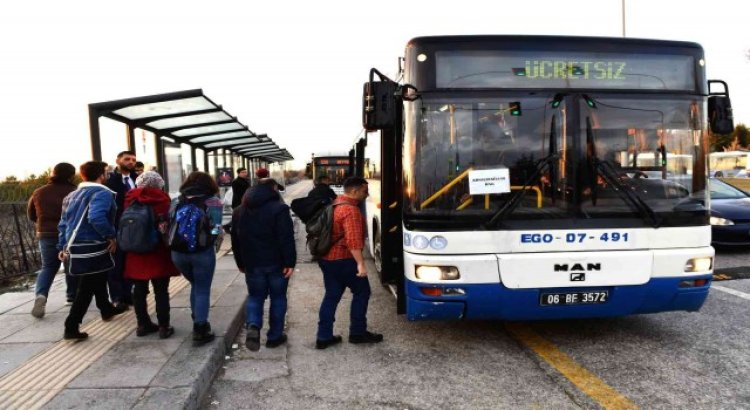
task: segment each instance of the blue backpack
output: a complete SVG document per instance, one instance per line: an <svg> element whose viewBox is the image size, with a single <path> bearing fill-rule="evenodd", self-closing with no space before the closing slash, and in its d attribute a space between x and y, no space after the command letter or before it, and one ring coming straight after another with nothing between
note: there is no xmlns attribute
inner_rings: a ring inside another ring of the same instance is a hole
<svg viewBox="0 0 750 410"><path fill-rule="evenodd" d="M205 197L190 198L190 199L180 196L170 213L169 231L168 238L168 245L171 250L184 253L193 253L201 251L213 246L215 236L211 233L212 227L211 218L207 211L205 203Z"/></svg>
<svg viewBox="0 0 750 410"><path fill-rule="evenodd" d="M117 241L119 248L126 252L143 253L151 252L155 250L160 240L160 237L156 227L156 220L152 206L135 201L122 213L117 234Z"/></svg>

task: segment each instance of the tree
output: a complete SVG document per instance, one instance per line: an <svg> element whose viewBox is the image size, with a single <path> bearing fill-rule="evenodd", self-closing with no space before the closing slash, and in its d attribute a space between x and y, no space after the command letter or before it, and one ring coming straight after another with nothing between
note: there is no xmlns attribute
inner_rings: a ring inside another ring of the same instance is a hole
<svg viewBox="0 0 750 410"><path fill-rule="evenodd" d="M743 124L737 124L731 134L727 134L721 135L712 133L710 143L712 152L730 151L739 149L748 148L750 144L750 129Z"/></svg>
<svg viewBox="0 0 750 410"><path fill-rule="evenodd" d="M750 143L750 129L743 124L738 124L735 128L733 134L737 140L739 145L744 148L748 148L748 144Z"/></svg>

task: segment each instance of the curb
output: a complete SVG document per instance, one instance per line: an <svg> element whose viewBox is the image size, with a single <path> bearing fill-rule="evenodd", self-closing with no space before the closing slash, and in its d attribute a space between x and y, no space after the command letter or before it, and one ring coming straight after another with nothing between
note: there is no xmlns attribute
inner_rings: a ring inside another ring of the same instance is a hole
<svg viewBox="0 0 750 410"><path fill-rule="evenodd" d="M215 377L225 361L225 357L231 350L231 346L238 334L244 321L244 305L241 305L227 329L227 332L222 336L216 338L216 341L210 348L214 349L210 354L206 363L201 370L190 386L191 390L188 400L182 407L183 409L190 410L198 409L205 398L210 388ZM186 343L193 343L189 339Z"/></svg>

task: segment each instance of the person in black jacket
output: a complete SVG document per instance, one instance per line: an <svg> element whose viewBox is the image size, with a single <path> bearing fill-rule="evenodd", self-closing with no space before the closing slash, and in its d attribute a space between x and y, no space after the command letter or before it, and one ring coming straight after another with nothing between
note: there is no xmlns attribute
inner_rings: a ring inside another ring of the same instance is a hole
<svg viewBox="0 0 750 410"><path fill-rule="evenodd" d="M246 325L247 329L246 344L249 350L257 351L260 347L260 331L263 321L263 309L266 297L270 294L269 325L266 347L273 348L285 343L288 337L283 332L287 303L287 290L289 279L293 274L296 261L296 252L293 225L288 205L280 201L279 184L271 178L260 179L258 184L247 191L240 206L236 208L233 214L231 233L233 254L239 270L245 274L248 293L246 308Z"/></svg>
<svg viewBox="0 0 750 410"><path fill-rule="evenodd" d="M248 170L245 168L237 168L237 178L233 181L231 185L232 191L232 203L231 205L233 209L240 205L243 197L245 193L250 186L248 179Z"/></svg>
<svg viewBox="0 0 750 410"><path fill-rule="evenodd" d="M130 190L136 187L135 181L137 177L135 170L136 162L136 154L132 151L123 151L118 153L116 161L117 165L115 172L111 173L105 183L107 187L116 193L116 202L117 208L115 222L115 231L119 226L119 221L124 209L124 202L126 193ZM109 289L109 296L113 303L120 308L125 308L133 304L132 295L133 284L130 280L126 280L123 276L125 259L125 255L123 251L118 248L114 256L115 260L115 266L108 274L107 282Z"/></svg>
<svg viewBox="0 0 750 410"><path fill-rule="evenodd" d="M329 177L324 175L317 178L315 187L308 193L308 197L329 198L331 202L337 198L337 194L330 187L330 183L331 181Z"/></svg>

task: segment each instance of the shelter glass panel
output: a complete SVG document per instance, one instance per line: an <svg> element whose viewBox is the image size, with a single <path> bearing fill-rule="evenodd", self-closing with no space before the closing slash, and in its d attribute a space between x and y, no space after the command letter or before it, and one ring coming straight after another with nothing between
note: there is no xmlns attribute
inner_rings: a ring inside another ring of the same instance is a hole
<svg viewBox="0 0 750 410"><path fill-rule="evenodd" d="M243 125L235 122L235 123L222 124L206 126L196 127L176 131L172 134L179 137L186 137L194 135L236 130L242 129Z"/></svg>
<svg viewBox="0 0 750 410"><path fill-rule="evenodd" d="M137 105L130 106L114 111L114 113L130 119L137 119L190 112L218 108L203 96L189 98Z"/></svg>
<svg viewBox="0 0 750 410"><path fill-rule="evenodd" d="M146 124L157 129L161 129L179 127L195 124L199 124L223 121L232 119L231 117L224 112L218 112L214 113L200 114L173 118L164 119L151 122Z"/></svg>

